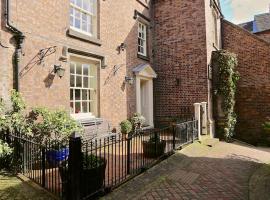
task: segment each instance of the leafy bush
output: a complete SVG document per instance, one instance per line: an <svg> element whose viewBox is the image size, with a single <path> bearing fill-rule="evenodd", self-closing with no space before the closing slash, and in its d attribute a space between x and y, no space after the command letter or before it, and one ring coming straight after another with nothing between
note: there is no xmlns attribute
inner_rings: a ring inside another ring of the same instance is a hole
<svg viewBox="0 0 270 200"><path fill-rule="evenodd" d="M141 128L141 127L145 122L146 121L144 116L143 116L139 113L134 113L131 119L131 122L133 126L133 129L136 130L136 129Z"/></svg>
<svg viewBox="0 0 270 200"><path fill-rule="evenodd" d="M0 170L6 168L4 169L9 169L11 164L12 158L13 149L6 143L0 139Z"/></svg>
<svg viewBox="0 0 270 200"><path fill-rule="evenodd" d="M51 141L57 145L63 145L68 143L69 138L71 134L75 132L82 133L83 129L81 125L75 120L71 118L69 114L67 114L67 112L63 110L58 110L52 111L46 108L37 108L32 110L31 115L31 121L33 122L32 127L33 134L33 138L42 143L44 143L48 140L50 140Z"/></svg>
<svg viewBox="0 0 270 200"><path fill-rule="evenodd" d="M121 131L123 134L127 134L131 132L132 130L132 125L130 121L129 120L125 120L120 123L121 129Z"/></svg>
<svg viewBox="0 0 270 200"><path fill-rule="evenodd" d="M105 160L99 157L92 154L88 155L83 155L83 169L93 169L98 167L104 164L105 164Z"/></svg>
<svg viewBox="0 0 270 200"><path fill-rule="evenodd" d="M216 95L222 97L222 109L225 116L222 122L218 124L218 129L219 135L229 141L234 134L235 126L237 121L237 117L234 111L235 103L235 97L237 85L237 81L238 81L240 77L238 73L235 69L238 64L237 57L236 55L227 51L222 50L220 51L213 52L212 59L212 63L214 66L218 66L218 79L219 81L217 87Z"/></svg>

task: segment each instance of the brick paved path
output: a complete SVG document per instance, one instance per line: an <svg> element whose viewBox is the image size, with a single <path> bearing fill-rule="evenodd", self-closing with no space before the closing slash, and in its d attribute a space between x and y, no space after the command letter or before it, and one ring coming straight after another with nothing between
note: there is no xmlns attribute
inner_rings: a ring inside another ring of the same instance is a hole
<svg viewBox="0 0 270 200"><path fill-rule="evenodd" d="M153 168L149 170L145 173L130 181L105 197L103 199L113 199L120 200L133 199L150 200L154 199L171 200L185 199L202 200L240 200L249 198L248 190L249 178L263 163L270 163L270 152L259 150L255 148L242 145L237 143L229 144L221 142L212 147L209 147L196 143L189 146Z"/></svg>

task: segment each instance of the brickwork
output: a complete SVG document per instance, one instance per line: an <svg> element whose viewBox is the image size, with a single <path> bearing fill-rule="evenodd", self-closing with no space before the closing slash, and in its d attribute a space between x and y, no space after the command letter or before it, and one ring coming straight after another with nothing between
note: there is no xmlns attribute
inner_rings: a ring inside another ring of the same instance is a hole
<svg viewBox="0 0 270 200"><path fill-rule="evenodd" d="M154 92L155 100L155 124L161 124L165 123L172 118L177 118L182 116L182 110L187 110L188 114L192 114L193 110L193 104L196 102L208 101L207 65L206 29L205 14L205 1L193 1L185 0L165 1L159 0L154 3L153 7L154 33L154 68L159 76L155 82Z"/></svg>
<svg viewBox="0 0 270 200"><path fill-rule="evenodd" d="M239 63L237 70L239 71L241 78L238 85L236 100L236 110L238 117L238 121L236 131L237 137L245 141L253 143L257 143L262 134L262 125L270 115L270 110L268 106L270 102L269 92L270 94L270 62L269 58L270 50L270 44L241 28L226 21L223 21L223 41L224 49L228 50L237 54Z"/></svg>
<svg viewBox="0 0 270 200"><path fill-rule="evenodd" d="M137 38L138 30L137 26L138 20L134 19L134 11L136 10L149 18L150 16L150 10L137 0L130 1L120 0L116 2L100 0L100 34L101 46L96 45L88 42L70 37L66 34L69 28L69 0L61 1L38 1L34 2L26 0L16 1L11 1L10 17L12 21L26 36L23 49L24 55L21 60L20 77L20 91L28 104L29 108L36 106L44 106L52 108L57 108L61 107L69 111L69 62L63 62L59 61L64 46L84 52L88 52L105 56L107 68L100 70L100 117L107 119L115 126L122 120L126 118L136 111L135 85L123 85L124 80L126 75L133 76L132 70L136 65L150 62L141 59L137 57ZM12 87L13 75L11 60L14 50L14 46L10 39L12 36L5 27L4 8L5 10L4 1L1 1L1 25L0 38L1 44L5 44L11 48L7 49L0 47L0 63L1 67L0 88L1 96L7 95ZM43 62L39 63L38 53L42 49L46 48L56 46L56 52L44 58ZM61 79L52 73L54 64L60 64L65 67L66 71L65 76ZM123 42L126 44L127 48L119 54L117 48ZM117 72L113 73L114 66L121 66ZM149 50L151 54L151 46Z"/></svg>
<svg viewBox="0 0 270 200"><path fill-rule="evenodd" d="M266 31L255 33L256 36L261 37L259 38L266 40L264 41L270 42L270 30L266 30Z"/></svg>

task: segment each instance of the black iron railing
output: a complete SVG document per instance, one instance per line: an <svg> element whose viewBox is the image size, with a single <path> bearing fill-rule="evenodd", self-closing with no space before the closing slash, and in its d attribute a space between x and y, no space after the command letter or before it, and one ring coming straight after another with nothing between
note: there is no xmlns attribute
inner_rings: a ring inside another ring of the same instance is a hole
<svg viewBox="0 0 270 200"><path fill-rule="evenodd" d="M61 177L60 166L63 166L63 162L68 158L68 153L69 149L67 145L60 144L52 141L48 141L43 145L34 141L32 137L23 136L20 134L2 134L2 136L7 143L13 148L12 162L13 170L24 175L50 192L59 197L64 197L63 188L63 183Z"/></svg>
<svg viewBox="0 0 270 200"><path fill-rule="evenodd" d="M105 191L109 191L114 188L142 172L153 165L161 159L173 153L177 149L198 139L198 125L196 120L180 123L174 126L161 129L153 129L139 130L127 136L119 134L99 139L90 140L82 142L81 151L83 153L82 160L84 164L87 158L89 164L90 162L88 173L84 165L80 182L81 188L81 198L85 198L90 197L98 192ZM95 176L91 175L95 173Z"/></svg>
<svg viewBox="0 0 270 200"><path fill-rule="evenodd" d="M17 170L60 198L76 200L81 199L90 199L99 194L109 191L142 172L173 152L181 147L198 139L198 123L195 119L187 122L179 123L174 126L161 129L153 129L139 130L129 135L116 134L107 137L96 139L82 141L80 137L72 137L67 145L56 143L48 140L44 145L34 142L31 138L7 134L5 139L14 149L14 157L17 163Z"/></svg>

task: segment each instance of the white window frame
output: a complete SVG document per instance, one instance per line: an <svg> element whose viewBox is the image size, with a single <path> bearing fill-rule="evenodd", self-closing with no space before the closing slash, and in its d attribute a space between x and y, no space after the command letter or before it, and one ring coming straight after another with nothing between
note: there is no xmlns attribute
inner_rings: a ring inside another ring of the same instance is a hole
<svg viewBox="0 0 270 200"><path fill-rule="evenodd" d="M73 110L70 109L70 113L72 117L76 119L87 118L94 118L98 117L99 94L98 89L99 91L99 84L98 86L99 81L98 76L100 64L100 61L95 59L89 58L87 58L83 56L73 56L73 54L70 58L70 79L72 75L74 78L74 86L71 86L71 80L69 85L70 89L70 92L73 92L73 99L71 99L71 93L69 99L70 104L73 103ZM95 79L95 87L84 87L84 78L88 78L88 84L90 84L90 79L93 78ZM77 74L76 69L76 63L81 64L82 66L82 74ZM83 65L87 65L89 66L88 71L88 75L84 75L83 69ZM76 76L81 77L81 87L76 86L76 80L77 80ZM80 90L80 99L76 101L75 94L75 90ZM87 99L85 100L82 99L82 90L87 90ZM97 67L96 68L95 72L96 71L95 75L90 74L90 70L91 66ZM76 110L76 103L80 103L80 108L81 112L80 113L76 113L75 108ZM87 112L82 112L83 108L83 102L87 102ZM71 65L75 63L75 69L74 73L71 73ZM90 104L91 102L95 104L94 107L95 111L91 111ZM94 94L94 98L92 99L89 97L91 90Z"/></svg>
<svg viewBox="0 0 270 200"><path fill-rule="evenodd" d="M81 0L82 2L82 7L79 7L79 6L75 4L70 0L70 4L69 19L70 28L76 31L92 37L97 37L97 31L98 27L97 23L98 17L97 19L97 14L98 0L92 0L93 2L93 12L88 11L83 8L83 1L85 0ZM84 31L82 28L83 21L82 18L83 15L81 14L84 14L89 17L89 21L86 21L87 25L87 31ZM80 28L75 27L76 11L80 12ZM73 8L73 12L71 15L71 11ZM71 16L73 21L71 22ZM73 0L73 1L77 1L75 0ZM91 31L92 28L92 33Z"/></svg>
<svg viewBox="0 0 270 200"><path fill-rule="evenodd" d="M140 22L138 22L138 53L140 55L147 57L147 24ZM143 53L142 51L141 53L139 49L141 48L143 49ZM143 45L140 44L139 41L143 42ZM142 28L140 27L144 27L144 31Z"/></svg>

